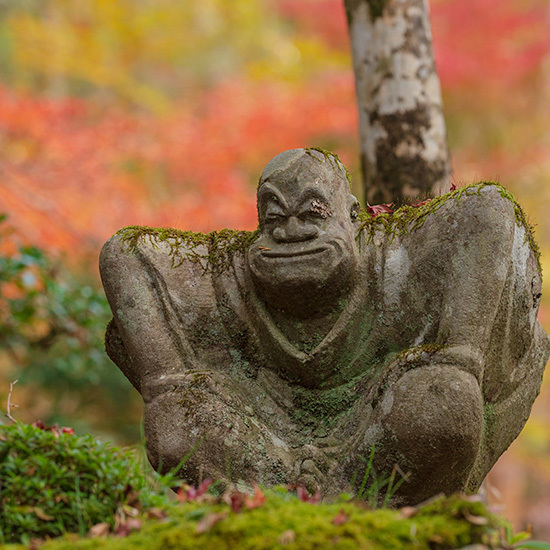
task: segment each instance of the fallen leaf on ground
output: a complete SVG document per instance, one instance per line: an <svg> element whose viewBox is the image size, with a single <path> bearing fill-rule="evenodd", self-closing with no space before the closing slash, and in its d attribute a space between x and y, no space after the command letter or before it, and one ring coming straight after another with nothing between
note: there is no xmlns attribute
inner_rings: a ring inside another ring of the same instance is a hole
<svg viewBox="0 0 550 550"><path fill-rule="evenodd" d="M265 502L266 498L258 485L254 483L254 493L252 497L247 497L245 501L245 506L250 509L254 509L262 506Z"/></svg>
<svg viewBox="0 0 550 550"><path fill-rule="evenodd" d="M44 521L51 521L55 519L54 517L47 514L40 508L38 507L34 507L33 509L32 507L32 512L40 519Z"/></svg>
<svg viewBox="0 0 550 550"><path fill-rule="evenodd" d="M320 501L321 497L319 490L316 491L313 495L309 495L309 494L306 488L302 486L298 486L296 489L298 498L302 501L311 503L316 505Z"/></svg>
<svg viewBox="0 0 550 550"><path fill-rule="evenodd" d="M133 531L141 529L142 524L140 520L135 518L128 518L117 525L115 529L115 534L120 537L125 537L129 535Z"/></svg>
<svg viewBox="0 0 550 550"><path fill-rule="evenodd" d="M179 489L177 493L178 500L181 502L196 501L201 500L201 497L205 495L208 489L213 482L212 478L207 478L196 488L191 485L182 485Z"/></svg>
<svg viewBox="0 0 550 550"><path fill-rule="evenodd" d="M410 506L406 506L402 508L401 508L400 512L402 518L407 519L417 514L418 510L417 508Z"/></svg>
<svg viewBox="0 0 550 550"><path fill-rule="evenodd" d="M418 203L412 204L413 207L420 207L426 204L431 201L431 199L427 199Z"/></svg>
<svg viewBox="0 0 550 550"><path fill-rule="evenodd" d="M466 520L475 525L486 525L490 522L489 521L486 517L473 515L467 512L464 512L464 516Z"/></svg>
<svg viewBox="0 0 550 550"><path fill-rule="evenodd" d="M147 516L152 519L164 519L167 517L167 513L163 510L160 508L152 507L154 508L150 508L147 512Z"/></svg>
<svg viewBox="0 0 550 550"><path fill-rule="evenodd" d="M332 523L335 525L341 525L348 522L350 518L343 508L341 509L337 515L333 518Z"/></svg>
<svg viewBox="0 0 550 550"><path fill-rule="evenodd" d="M241 512L244 505L247 497L244 493L238 492L234 492L229 494L226 501L230 506L233 512L237 513Z"/></svg>
<svg viewBox="0 0 550 550"><path fill-rule="evenodd" d="M203 517L197 524L196 529L196 533L200 534L204 533L208 531L217 523L223 520L227 517L228 513L226 512L219 513L211 513Z"/></svg>
<svg viewBox="0 0 550 550"><path fill-rule="evenodd" d="M103 537L107 536L110 530L109 523L104 522L93 525L88 532L88 536L92 538Z"/></svg>
<svg viewBox="0 0 550 550"><path fill-rule="evenodd" d="M281 534L278 538L278 543L284 546L294 543L296 538L295 532L293 530L289 529L281 533Z"/></svg>

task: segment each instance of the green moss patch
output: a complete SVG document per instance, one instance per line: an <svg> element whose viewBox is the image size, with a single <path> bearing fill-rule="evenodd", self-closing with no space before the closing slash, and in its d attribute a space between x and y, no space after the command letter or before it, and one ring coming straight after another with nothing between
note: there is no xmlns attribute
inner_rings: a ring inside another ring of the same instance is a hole
<svg viewBox="0 0 550 550"><path fill-rule="evenodd" d="M83 539L70 536L44 544L41 548L45 550L101 549L132 550L237 549L241 550L304 549L367 549L372 550L413 548L418 550L459 548L475 544L486 544L488 548L497 548L499 520L490 514L482 503L458 497L439 498L424 506L394 511L388 509L370 510L356 503L312 504L300 500L283 489L274 489L269 493L265 503L257 508L236 513L225 503L192 502L175 507L164 521L147 521L142 528L125 538L93 538Z"/></svg>
<svg viewBox="0 0 550 550"><path fill-rule="evenodd" d="M0 543L27 541L33 538L57 537L67 532L86 533L96 523L107 522L112 528L115 523L115 515L120 508L130 504L143 509L162 504L167 500L147 487L148 483L141 474L141 466L130 451L99 442L89 435L78 437L70 430L17 423L10 426L0 426Z"/></svg>

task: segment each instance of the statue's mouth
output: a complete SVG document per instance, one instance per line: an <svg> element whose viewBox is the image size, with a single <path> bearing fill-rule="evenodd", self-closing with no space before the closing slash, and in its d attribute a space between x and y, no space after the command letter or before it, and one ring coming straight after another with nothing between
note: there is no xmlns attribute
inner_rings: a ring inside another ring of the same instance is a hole
<svg viewBox="0 0 550 550"><path fill-rule="evenodd" d="M290 258L314 255L322 253L328 250L328 246L323 246L319 247L303 248L294 247L284 248L280 247L275 250L269 249L261 249L261 253L264 257L271 258Z"/></svg>

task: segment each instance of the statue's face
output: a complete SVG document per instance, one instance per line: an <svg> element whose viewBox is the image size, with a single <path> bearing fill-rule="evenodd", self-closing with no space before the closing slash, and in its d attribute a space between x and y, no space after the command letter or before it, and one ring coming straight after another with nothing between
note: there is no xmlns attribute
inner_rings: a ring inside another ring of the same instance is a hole
<svg viewBox="0 0 550 550"><path fill-rule="evenodd" d="M283 157L282 168L271 170L267 167L262 176L258 193L258 210L260 235L248 251L248 262L252 278L261 296L270 306L298 317L314 316L329 310L352 286L357 263L356 232L357 200L351 195L343 167L319 153L315 155L298 150L283 153L278 157Z"/></svg>

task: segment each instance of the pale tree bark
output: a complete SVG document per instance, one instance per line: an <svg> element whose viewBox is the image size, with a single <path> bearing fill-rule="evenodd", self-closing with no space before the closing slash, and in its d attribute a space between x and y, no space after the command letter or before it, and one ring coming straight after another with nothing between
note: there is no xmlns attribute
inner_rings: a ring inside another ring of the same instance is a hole
<svg viewBox="0 0 550 550"><path fill-rule="evenodd" d="M366 201L372 204L384 203L440 193L449 190L451 171L439 80L435 68L427 0L344 0L348 19L354 68L359 116L361 158Z"/></svg>

